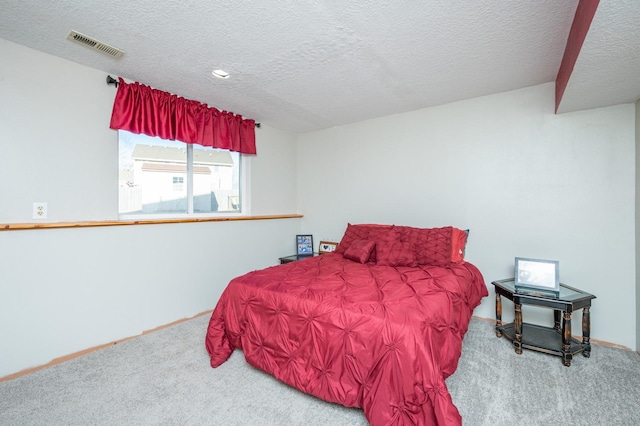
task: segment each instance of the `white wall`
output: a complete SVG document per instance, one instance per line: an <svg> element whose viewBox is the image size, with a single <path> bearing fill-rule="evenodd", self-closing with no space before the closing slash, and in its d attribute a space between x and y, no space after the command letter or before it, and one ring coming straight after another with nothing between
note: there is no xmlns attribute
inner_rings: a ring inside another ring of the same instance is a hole
<svg viewBox="0 0 640 426"><path fill-rule="evenodd" d="M560 260L561 281L597 295L592 306L592 338L636 348L635 255L635 200L634 105L630 104L560 115L554 115L554 84L546 84L521 90L479 98L305 134L299 137L298 156L298 211L303 214L302 227L324 237L341 237L347 223L390 223L428 227L451 225L471 229L466 257L483 272L490 294L476 310L478 317L494 318L495 313L492 281L513 276L514 256ZM550 311L525 306L525 321L552 323ZM574 315L573 332L580 334L581 315Z"/></svg>
<svg viewBox="0 0 640 426"><path fill-rule="evenodd" d="M300 230L300 219L171 224L96 228L0 231L0 377L46 363L55 358L132 335L213 308L227 282L235 276L277 263L277 258L292 253L295 235ZM0 39L0 173L0 224L30 222L33 201L48 201L50 222L116 220L117 216L117 185L118 173L117 134L108 128L115 88L105 84L106 73L85 67L8 42ZM296 213L296 135L263 126L256 130L258 155L249 159L252 213L261 215Z"/></svg>
<svg viewBox="0 0 640 426"><path fill-rule="evenodd" d="M640 253L639 249L640 245L640 197L637 188L640 188L640 169L639 171L640 162L640 99L635 104L635 135L636 157L636 219L635 237L636 239L636 249L635 253L636 257L636 337L636 351L640 352Z"/></svg>

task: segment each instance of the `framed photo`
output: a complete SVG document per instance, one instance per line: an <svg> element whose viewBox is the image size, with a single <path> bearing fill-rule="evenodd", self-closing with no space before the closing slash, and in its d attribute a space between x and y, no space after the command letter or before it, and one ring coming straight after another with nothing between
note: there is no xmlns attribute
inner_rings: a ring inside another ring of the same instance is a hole
<svg viewBox="0 0 640 426"><path fill-rule="evenodd" d="M297 255L313 255L313 239L312 235L297 235L296 237Z"/></svg>
<svg viewBox="0 0 640 426"><path fill-rule="evenodd" d="M338 245L338 242L320 241L319 244L319 254L328 253L335 251Z"/></svg>
<svg viewBox="0 0 640 426"><path fill-rule="evenodd" d="M520 288L551 292L555 293L559 292L559 261L516 257L515 260L515 283L516 290Z"/></svg>

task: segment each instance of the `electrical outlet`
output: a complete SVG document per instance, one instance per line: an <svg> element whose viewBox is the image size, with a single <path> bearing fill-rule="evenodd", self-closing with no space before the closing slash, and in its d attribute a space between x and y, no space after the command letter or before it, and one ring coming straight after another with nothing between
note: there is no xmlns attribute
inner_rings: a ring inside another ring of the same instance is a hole
<svg viewBox="0 0 640 426"><path fill-rule="evenodd" d="M33 219L47 219L48 210L47 207L47 203L45 202L34 202L33 205Z"/></svg>

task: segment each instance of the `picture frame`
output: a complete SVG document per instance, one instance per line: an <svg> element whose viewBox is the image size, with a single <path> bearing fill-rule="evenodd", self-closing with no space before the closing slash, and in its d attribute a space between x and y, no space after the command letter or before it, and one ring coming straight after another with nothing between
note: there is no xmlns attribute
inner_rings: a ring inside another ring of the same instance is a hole
<svg viewBox="0 0 640 426"><path fill-rule="evenodd" d="M302 234L296 235L296 243L297 251L296 253L298 256L313 255L313 239L312 235Z"/></svg>
<svg viewBox="0 0 640 426"><path fill-rule="evenodd" d="M318 251L320 254L329 253L335 251L339 243L335 242L325 241L320 241L319 243L319 247Z"/></svg>
<svg viewBox="0 0 640 426"><path fill-rule="evenodd" d="M543 291L559 294L559 261L553 260L537 259L531 258L515 257L515 275L514 282L516 290L521 289Z"/></svg>

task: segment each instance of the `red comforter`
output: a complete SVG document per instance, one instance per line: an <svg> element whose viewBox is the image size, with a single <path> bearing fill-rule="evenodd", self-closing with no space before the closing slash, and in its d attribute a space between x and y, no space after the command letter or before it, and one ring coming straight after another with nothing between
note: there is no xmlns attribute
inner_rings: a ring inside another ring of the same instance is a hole
<svg viewBox="0 0 640 426"><path fill-rule="evenodd" d="M324 255L252 272L232 280L222 295L211 317L206 337L206 346L214 368L227 360L235 348L242 348L247 362L297 389L325 400L351 407L361 407L371 425L460 425L462 420L446 388L445 379L456 370L462 344L473 310L488 293L482 276L476 267L468 263L454 264L449 268L429 266L411 267L393 267L353 262L336 253Z"/></svg>

